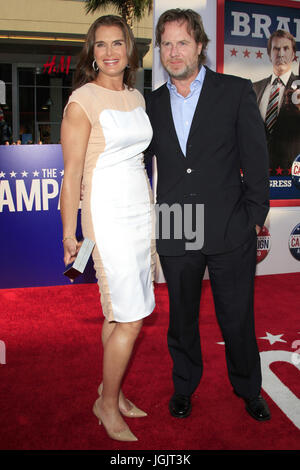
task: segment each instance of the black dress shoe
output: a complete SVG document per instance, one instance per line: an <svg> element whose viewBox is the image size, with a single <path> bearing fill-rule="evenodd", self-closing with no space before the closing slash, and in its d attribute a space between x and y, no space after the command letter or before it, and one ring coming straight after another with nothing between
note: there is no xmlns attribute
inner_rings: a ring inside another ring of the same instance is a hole
<svg viewBox="0 0 300 470"><path fill-rule="evenodd" d="M187 396L175 393L170 400L169 405L169 410L172 416L178 418L184 418L189 416L192 408L190 396Z"/></svg>
<svg viewBox="0 0 300 470"><path fill-rule="evenodd" d="M263 397L259 394L258 396L252 399L244 399L246 405L246 409L249 414L255 419L259 421L265 421L270 419L271 415L267 404Z"/></svg>

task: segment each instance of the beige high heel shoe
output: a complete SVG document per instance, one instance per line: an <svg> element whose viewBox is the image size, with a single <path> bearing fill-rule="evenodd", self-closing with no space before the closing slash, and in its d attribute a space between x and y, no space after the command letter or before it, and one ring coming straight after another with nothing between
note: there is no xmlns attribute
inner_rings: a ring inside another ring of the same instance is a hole
<svg viewBox="0 0 300 470"><path fill-rule="evenodd" d="M102 398L100 396L95 402L93 407L93 411L94 415L98 418L100 426L102 423L109 437L112 439L119 441L129 442L138 441L137 437L133 434L129 428L129 427L121 431L117 432L108 429L102 421L101 414L98 406L99 402Z"/></svg>
<svg viewBox="0 0 300 470"><path fill-rule="evenodd" d="M144 417L147 416L147 413L140 409L129 400L127 399L128 402L131 406L130 410L124 410L120 408L120 411L125 417L134 418ZM102 393L103 385L103 384L101 383L98 388L98 393L101 398Z"/></svg>

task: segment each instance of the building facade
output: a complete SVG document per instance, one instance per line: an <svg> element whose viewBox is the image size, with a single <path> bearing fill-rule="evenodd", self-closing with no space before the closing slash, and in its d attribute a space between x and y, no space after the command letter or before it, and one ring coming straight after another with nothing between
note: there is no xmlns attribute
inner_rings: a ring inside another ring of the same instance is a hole
<svg viewBox="0 0 300 470"><path fill-rule="evenodd" d="M72 89L72 77L76 64L78 54L82 47L88 27L100 15L117 12L112 9L105 9L92 14L86 14L83 0L0 0L1 17L0 26L0 129L4 129L4 122L8 132L2 132L1 145L9 139L9 143L58 143L60 138L60 126L63 110ZM137 88L143 93L151 89L152 47L152 15L147 15L140 21L134 23L133 29L137 42L140 60L140 67L137 78Z"/></svg>

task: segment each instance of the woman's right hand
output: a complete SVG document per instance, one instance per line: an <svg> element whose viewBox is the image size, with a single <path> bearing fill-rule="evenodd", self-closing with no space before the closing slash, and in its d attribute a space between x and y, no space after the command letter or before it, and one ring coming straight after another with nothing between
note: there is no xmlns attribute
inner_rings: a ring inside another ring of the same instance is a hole
<svg viewBox="0 0 300 470"><path fill-rule="evenodd" d="M75 260L81 245L81 243L78 243L77 240L70 238L66 238L63 243L64 247L64 260L65 266L66 266L74 262L74 260Z"/></svg>

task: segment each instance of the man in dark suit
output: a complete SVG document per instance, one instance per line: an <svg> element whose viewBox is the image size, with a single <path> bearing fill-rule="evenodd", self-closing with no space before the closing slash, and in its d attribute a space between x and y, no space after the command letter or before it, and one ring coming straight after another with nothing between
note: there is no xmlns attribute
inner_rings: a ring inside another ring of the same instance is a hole
<svg viewBox="0 0 300 470"><path fill-rule="evenodd" d="M240 78L216 73L203 65L208 40L203 27L201 18L195 11L175 9L165 12L159 19L156 32L156 41L160 48L161 62L169 74L168 82L150 94L147 104L147 110L153 129L153 139L146 158L155 155L157 159L157 207L181 208L185 219L183 225L188 221L192 227L197 227L197 207L204 207L204 242L202 248L189 242L187 236L178 237L178 227L171 227L169 237L160 236L157 240L157 247L164 275L168 286L170 305L170 320L168 332L168 346L173 362L174 393L169 403L171 415L179 418L188 416L191 411L191 397L200 381L202 373L202 359L198 324L201 284L206 266L208 267L218 321L224 338L229 377L235 393L246 401L246 410L256 419L265 420L271 418L268 406L260 394L261 386L260 358L254 331L253 295L256 260L256 235L265 220L269 207L268 159L264 128L259 112L251 82ZM185 218L184 212L187 207L195 215ZM162 215L158 209L158 219ZM161 224L172 222L163 220Z"/></svg>
<svg viewBox="0 0 300 470"><path fill-rule="evenodd" d="M295 94L296 87L300 85L299 77L293 74L291 68L296 52L296 43L294 38L289 32L282 30L278 30L273 32L268 41L267 50L270 60L273 66L273 71L272 75L253 84L262 117L265 122L265 127L267 138L270 161L271 174L274 175L288 174L294 160L300 152L300 110L299 101ZM293 95L297 99L293 100Z"/></svg>

